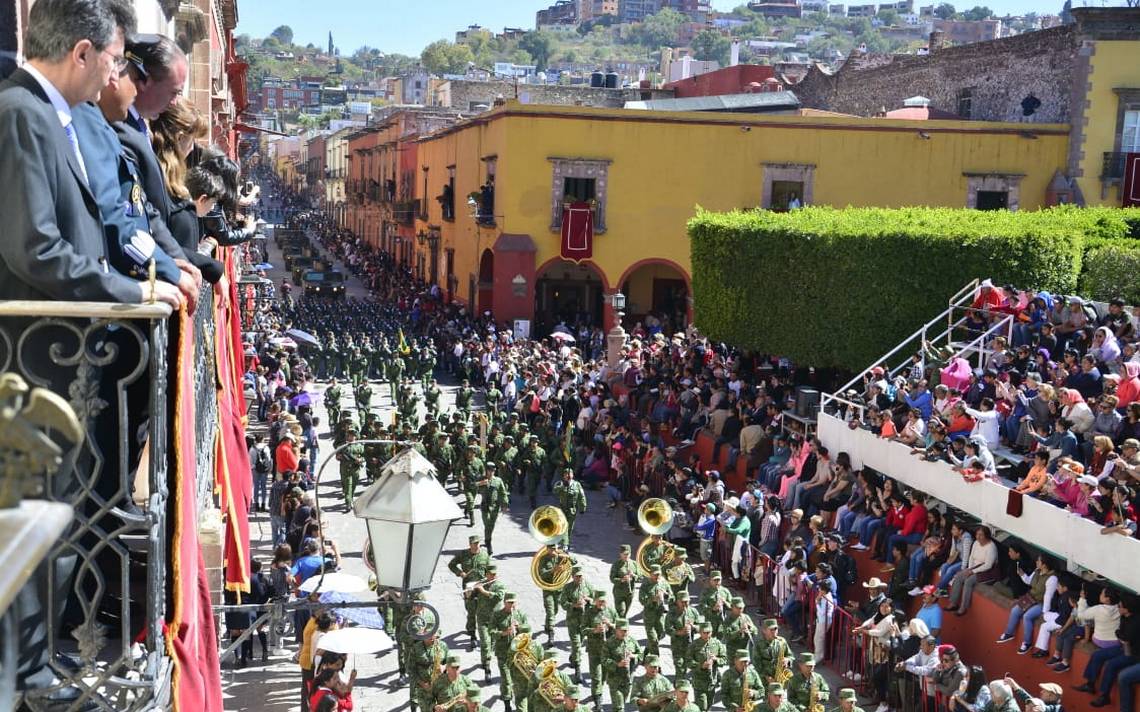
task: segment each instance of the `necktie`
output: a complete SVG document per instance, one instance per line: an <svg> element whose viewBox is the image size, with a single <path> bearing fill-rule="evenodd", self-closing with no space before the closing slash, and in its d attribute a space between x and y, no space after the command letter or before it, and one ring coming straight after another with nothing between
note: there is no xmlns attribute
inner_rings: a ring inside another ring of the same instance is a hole
<svg viewBox="0 0 1140 712"><path fill-rule="evenodd" d="M81 152L77 135L73 123L68 123L64 128L77 160L85 183L89 183L84 160Z"/></svg>

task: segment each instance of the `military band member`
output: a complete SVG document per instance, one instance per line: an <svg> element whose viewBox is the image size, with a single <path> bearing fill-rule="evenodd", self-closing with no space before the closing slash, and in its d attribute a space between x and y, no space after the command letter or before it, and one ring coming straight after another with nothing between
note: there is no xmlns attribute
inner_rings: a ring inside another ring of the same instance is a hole
<svg viewBox="0 0 1140 712"><path fill-rule="evenodd" d="M509 507L509 495L505 482L497 475L497 466L495 462L488 460L485 464L485 478L476 484L481 495L480 509L484 530L483 535L487 544L488 553L493 555L493 532L501 510Z"/></svg>
<svg viewBox="0 0 1140 712"><path fill-rule="evenodd" d="M533 638L531 627L526 622L517 626L518 633L511 642L508 658L508 670L513 690L513 698L517 712L528 712L528 699L531 693L532 676L527 674L516 662L516 657L522 649L526 650L535 661L543 660L545 653L542 646ZM506 712L511 712L509 701L504 698L506 705Z"/></svg>
<svg viewBox="0 0 1140 712"><path fill-rule="evenodd" d="M444 673L438 676L431 688L432 708L435 712L453 712L459 708L457 704L447 704L452 701L465 699L471 692L478 689L471 679L459 671L460 661L458 656L452 655L446 659L446 665Z"/></svg>
<svg viewBox="0 0 1140 712"><path fill-rule="evenodd" d="M715 690L720 678L721 670L728 661L728 653L724 643L712 635L713 629L709 621L701 623L699 637L694 640L688 651L688 668L691 672L694 694L693 701L702 712L707 712L715 697Z"/></svg>
<svg viewBox="0 0 1140 712"><path fill-rule="evenodd" d="M829 688L823 676L814 671L816 663L814 653L804 652L797 659L797 670L787 683L788 701L801 712L808 712L813 703L819 705L821 710L825 707L829 697Z"/></svg>
<svg viewBox="0 0 1140 712"><path fill-rule="evenodd" d="M607 604L606 593L601 590L595 590L593 598L593 604L582 617L581 627L585 634L590 682L591 699L596 707L600 707L600 699L604 676L603 665L607 641L611 636L619 616L615 610Z"/></svg>
<svg viewBox="0 0 1140 712"><path fill-rule="evenodd" d="M777 670L781 668L791 670L794 656L788 643L783 637L779 635L778 621L773 618L763 620L761 627L761 635L756 638L753 650L753 663L765 683L776 682L784 682L776 679Z"/></svg>
<svg viewBox="0 0 1140 712"><path fill-rule="evenodd" d="M478 600L466 590L467 585L483 580L486 575L486 568L491 562L489 555L480 547L481 539L478 535L471 535L469 539L468 549L454 556L447 565L452 573L461 578L464 589L465 607L467 614L465 630L470 638L469 650L473 650L476 643L476 615Z"/></svg>
<svg viewBox="0 0 1140 712"><path fill-rule="evenodd" d="M744 612L744 600L738 596L731 600L729 615L721 629L721 638L731 650L742 649L751 649L756 631L756 627L750 616Z"/></svg>
<svg viewBox="0 0 1140 712"><path fill-rule="evenodd" d="M464 712L490 712L489 708L480 703L481 691L476 688L468 690L463 708Z"/></svg>
<svg viewBox="0 0 1140 712"><path fill-rule="evenodd" d="M632 689L633 673L643 655L642 649L639 643L629 635L629 621L623 618L616 620L614 635L606 644L606 652L604 666L605 680L609 688L612 707L615 712L623 712L630 697Z"/></svg>
<svg viewBox="0 0 1140 712"><path fill-rule="evenodd" d="M695 573L692 567L687 562L687 551L680 547L676 547L673 563L667 567L663 567L663 575L669 583L676 598L689 597L689 585L695 581Z"/></svg>
<svg viewBox="0 0 1140 712"><path fill-rule="evenodd" d="M659 707L663 696L674 689L672 683L660 671L660 661L657 655L649 654L644 659L645 674L634 679L631 693L638 712L648 712Z"/></svg>
<svg viewBox="0 0 1140 712"><path fill-rule="evenodd" d="M515 696L513 680L510 670L512 666L511 658L512 644L524 626L529 631L526 614L517 607L517 593L508 592L504 595L502 607L493 612L490 629L495 639L494 651L499 670L500 697L509 711L511 701Z"/></svg>
<svg viewBox="0 0 1140 712"><path fill-rule="evenodd" d="M686 679L677 680L674 698L663 706L662 712L700 712L698 706L692 702L694 691L693 685Z"/></svg>
<svg viewBox="0 0 1140 712"><path fill-rule="evenodd" d="M422 712L430 712L433 706L432 685L442 674L442 667L450 656L447 644L440 640L437 631L421 641L415 641L409 651L409 664L412 681L411 699L412 707L417 708Z"/></svg>
<svg viewBox="0 0 1140 712"><path fill-rule="evenodd" d="M756 712L796 712L796 708L786 700L786 691L784 687L778 683L768 683L766 690L767 694L765 700L756 708Z"/></svg>
<svg viewBox="0 0 1140 712"><path fill-rule="evenodd" d="M542 592L544 611L544 630L547 644L551 644L554 639L554 626L559 607L562 591L558 589L548 590L544 588ZM557 542L551 545L552 553L541 560L539 567L539 574L542 579L548 581L552 579L555 568L569 555L563 550L561 542ZM569 560L573 565L573 558Z"/></svg>
<svg viewBox="0 0 1140 712"><path fill-rule="evenodd" d="M490 678L490 663L493 645L493 635L491 629L493 615L504 599L507 592L504 585L497 578L497 564L492 561L485 566L485 579L474 587L472 595L477 598L476 621L478 632L481 661L486 676Z"/></svg>
<svg viewBox="0 0 1140 712"><path fill-rule="evenodd" d="M856 691L852 688L841 688L838 693L838 703L837 712L864 712L861 708L857 706L857 696Z"/></svg>
<svg viewBox="0 0 1140 712"><path fill-rule="evenodd" d="M559 505L566 517L568 524L565 536L566 548L570 550L575 521L578 515L585 512L587 507L587 502L584 490L581 484L574 479L573 469L563 469L561 481L555 487L555 493L558 499Z"/></svg>
<svg viewBox="0 0 1140 712"><path fill-rule="evenodd" d="M593 599L594 588L583 579L584 570L580 564L574 563L571 569L572 579L562 590L560 598L560 605L566 612L566 621L570 642L570 662L575 671L576 675L580 675L580 651L582 631L582 619L589 602Z"/></svg>
<svg viewBox="0 0 1140 712"><path fill-rule="evenodd" d="M719 635L722 625L728 614L731 602L733 597L730 591L722 585L722 573L718 570L713 570L710 574L708 586L701 594L699 602L699 608L702 614L712 625L714 634Z"/></svg>
<svg viewBox="0 0 1140 712"><path fill-rule="evenodd" d="M543 663L536 667L530 686L531 692L528 699L528 712L561 712L555 704L560 704L558 698L551 700L544 696L541 686L542 682L539 677L543 669ZM574 684L568 675L555 667L554 674L559 686L564 690L570 689ZM555 651L549 648L545 653L544 661L555 659Z"/></svg>
<svg viewBox="0 0 1140 712"><path fill-rule="evenodd" d="M676 678L684 677L688 671L688 660L689 646L699 635L699 625L703 622L700 613L691 607L687 594L683 594L675 600L673 608L665 618L665 628L670 636L671 651L674 667L674 674Z"/></svg>
<svg viewBox="0 0 1140 712"><path fill-rule="evenodd" d="M733 666L726 670L720 680L720 698L728 712L743 712L743 704L746 698L750 701L759 699L763 693L763 684L758 674L750 663L750 655L747 649L741 649L735 650Z"/></svg>
<svg viewBox="0 0 1140 712"><path fill-rule="evenodd" d="M636 563L631 558L631 548L629 544L624 544L619 547L619 559L611 565L610 574L610 580L613 586L614 607L621 617L627 617L629 609L633 599L634 591L638 577L638 569Z"/></svg>
<svg viewBox="0 0 1140 712"><path fill-rule="evenodd" d="M639 593L639 601L643 608L644 625L646 629L647 643L646 648L647 652L653 655L660 655L659 640L665 633L664 618L673 599L672 589L661 578L661 569L660 565L655 564L650 566L649 575L642 583Z"/></svg>

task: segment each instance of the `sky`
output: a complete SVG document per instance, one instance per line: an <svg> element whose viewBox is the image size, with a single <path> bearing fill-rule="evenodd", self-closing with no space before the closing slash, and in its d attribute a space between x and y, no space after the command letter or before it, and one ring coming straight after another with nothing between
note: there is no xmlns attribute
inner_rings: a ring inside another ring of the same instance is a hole
<svg viewBox="0 0 1140 712"><path fill-rule="evenodd" d="M506 26L533 29L536 11L551 4L551 0L239 0L239 32L263 38L280 25L289 25L293 30L296 43L326 46L329 30L333 33L334 43L345 54L350 54L363 44L385 51L417 56L425 45L442 38L453 40L456 31L475 23L497 32ZM1064 0L951 0L961 10L979 4L988 5L996 14L1058 13ZM712 0L713 8L722 11L729 11L747 0ZM916 4L928 4L936 0L916 0ZM1073 5L1086 4L1078 0Z"/></svg>

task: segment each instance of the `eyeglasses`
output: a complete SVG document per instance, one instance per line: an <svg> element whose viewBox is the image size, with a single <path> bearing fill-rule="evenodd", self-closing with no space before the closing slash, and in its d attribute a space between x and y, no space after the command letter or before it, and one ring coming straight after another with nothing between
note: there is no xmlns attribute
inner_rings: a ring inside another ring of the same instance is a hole
<svg viewBox="0 0 1140 712"><path fill-rule="evenodd" d="M112 59L114 68L117 72L121 72L127 68L128 64L128 59L122 55L114 55L105 49L101 52L108 54Z"/></svg>

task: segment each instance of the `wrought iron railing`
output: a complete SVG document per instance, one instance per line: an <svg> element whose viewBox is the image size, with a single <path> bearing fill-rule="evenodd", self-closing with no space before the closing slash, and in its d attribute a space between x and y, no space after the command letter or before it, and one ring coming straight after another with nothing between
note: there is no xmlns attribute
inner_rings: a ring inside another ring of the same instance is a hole
<svg viewBox="0 0 1140 712"><path fill-rule="evenodd" d="M167 518L167 361L169 308L163 305L126 305L56 302L0 302L0 372L13 371L31 386L48 389L68 400L86 435L85 441L54 477L42 477L42 499L68 506L74 515L33 580L43 596L32 603L35 610L18 610L22 623L18 653L21 673L38 669L47 683L22 692L23 710L96 708L108 712L162 709L169 705L171 666L162 637L166 602ZM50 698L72 694L70 706ZM42 624L35 631L27 625L29 620ZM20 573L6 566L10 577Z"/></svg>

